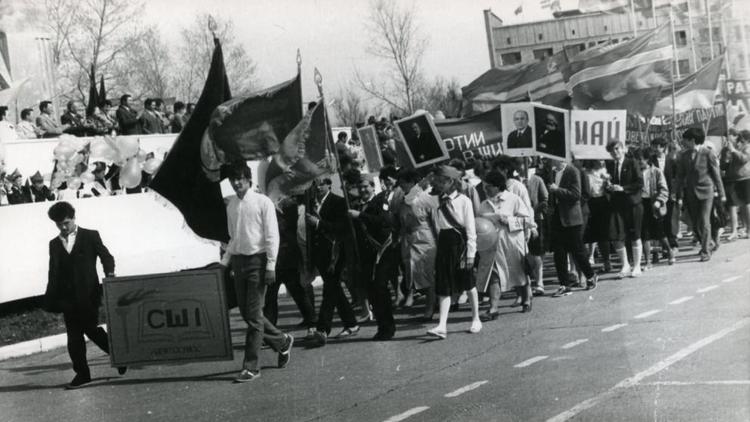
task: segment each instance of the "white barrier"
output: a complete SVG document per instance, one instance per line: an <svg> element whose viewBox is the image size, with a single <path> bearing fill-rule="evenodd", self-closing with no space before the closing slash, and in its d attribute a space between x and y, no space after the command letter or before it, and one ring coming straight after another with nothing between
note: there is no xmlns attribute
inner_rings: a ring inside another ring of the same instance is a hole
<svg viewBox="0 0 750 422"><path fill-rule="evenodd" d="M136 194L82 199L70 201L76 209L76 220L82 227L98 230L105 244L115 259L117 276L123 276L159 273L199 267L219 260L219 246L200 239L187 228L183 228L184 217L172 206L165 207L155 193ZM47 211L52 202L44 202L0 207L0 303L44 294L46 286L48 266L48 242L59 233L54 224L47 216ZM97 264L101 277L103 276L101 265Z"/></svg>

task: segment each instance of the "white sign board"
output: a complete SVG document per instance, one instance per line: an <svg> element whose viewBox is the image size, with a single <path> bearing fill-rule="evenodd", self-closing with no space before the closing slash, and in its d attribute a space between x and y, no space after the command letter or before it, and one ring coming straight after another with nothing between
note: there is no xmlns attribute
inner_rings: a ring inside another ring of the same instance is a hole
<svg viewBox="0 0 750 422"><path fill-rule="evenodd" d="M612 158L606 149L608 143L614 141L621 141L625 145L626 135L626 110L571 110L570 142L572 155L576 159L590 159L599 160Z"/></svg>

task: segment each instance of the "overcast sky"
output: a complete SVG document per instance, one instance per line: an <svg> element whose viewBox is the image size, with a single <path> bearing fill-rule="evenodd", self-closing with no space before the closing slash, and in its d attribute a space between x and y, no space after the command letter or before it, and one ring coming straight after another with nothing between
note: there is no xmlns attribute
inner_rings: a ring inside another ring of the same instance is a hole
<svg viewBox="0 0 750 422"><path fill-rule="evenodd" d="M365 53L368 38L363 26L367 20L369 2L365 0L219 0L211 2L203 0L149 0L146 4L147 20L160 26L168 40L182 26L190 24L198 13L207 12L234 20L237 37L257 65L257 77L260 84L266 86L282 81L293 75L296 69L296 49L301 48L303 59L303 94L307 99L316 95L312 77L313 68L317 65L323 76L326 93L333 93L352 79L353 68L357 67L366 72L380 69L380 64ZM457 79L461 85L465 85L490 67L483 16L483 10L489 8L507 24L547 19L552 17L548 9L541 9L539 0L415 0L417 20L422 31L430 40L424 59L424 67L428 77L440 76ZM516 16L513 12L519 5L523 5L523 13ZM577 0L564 0L564 5L570 2L577 5ZM408 0L399 0L399 3L408 4Z"/></svg>

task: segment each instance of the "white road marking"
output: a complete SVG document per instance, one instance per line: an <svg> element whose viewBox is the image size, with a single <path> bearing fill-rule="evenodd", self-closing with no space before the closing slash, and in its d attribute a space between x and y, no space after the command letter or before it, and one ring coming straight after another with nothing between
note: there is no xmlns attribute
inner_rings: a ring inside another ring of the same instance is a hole
<svg viewBox="0 0 750 422"><path fill-rule="evenodd" d="M669 305L676 305L681 304L690 300L694 298L693 296L685 296L671 302L669 302Z"/></svg>
<svg viewBox="0 0 750 422"><path fill-rule="evenodd" d="M670 381L662 381L646 383L641 383L637 385L644 386L690 386L713 385L727 385L731 386L736 385L750 385L750 380L719 380L717 381L700 381L692 382Z"/></svg>
<svg viewBox="0 0 750 422"><path fill-rule="evenodd" d="M489 382L485 380L483 381L476 382L460 388L452 392L445 395L444 397L448 398L452 398L473 390Z"/></svg>
<svg viewBox="0 0 750 422"><path fill-rule="evenodd" d="M588 339L580 339L566 344L561 347L563 349L569 349L581 344L588 342Z"/></svg>
<svg viewBox="0 0 750 422"><path fill-rule="evenodd" d="M705 293L709 291L713 290L719 287L718 285L711 285L697 290L696 292L699 293Z"/></svg>
<svg viewBox="0 0 750 422"><path fill-rule="evenodd" d="M531 358L518 364L514 365L515 368L521 368L529 366L535 363L543 360L548 358L550 356L537 356L532 358Z"/></svg>
<svg viewBox="0 0 750 422"><path fill-rule="evenodd" d="M404 420L412 416L422 412L430 408L427 406L420 406L411 409L403 413L394 416L386 420L385 422L399 422Z"/></svg>
<svg viewBox="0 0 750 422"><path fill-rule="evenodd" d="M652 310L637 315L633 318L638 319L643 319L661 312L661 310Z"/></svg>
<svg viewBox="0 0 750 422"><path fill-rule="evenodd" d="M596 396L586 400L559 414L547 420L547 422L564 422L608 399L620 394L618 390L632 387L636 385L642 380L663 370L685 358L691 354L716 341L750 324L750 318L744 318L729 327L696 342L682 349L676 353L657 363L643 371L629 378L625 379L612 387Z"/></svg>
<svg viewBox="0 0 750 422"><path fill-rule="evenodd" d="M623 323L621 324L617 324L607 327L604 328L600 331L605 332L611 332L628 325L627 323Z"/></svg>
<svg viewBox="0 0 750 422"><path fill-rule="evenodd" d="M724 283L729 283L737 280L741 278L740 276L734 276L732 277L727 278L721 281Z"/></svg>

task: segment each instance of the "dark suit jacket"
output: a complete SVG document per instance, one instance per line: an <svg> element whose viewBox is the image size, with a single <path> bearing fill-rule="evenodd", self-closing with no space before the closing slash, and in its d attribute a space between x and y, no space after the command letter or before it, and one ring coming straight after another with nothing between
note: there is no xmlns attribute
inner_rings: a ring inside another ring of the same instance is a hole
<svg viewBox="0 0 750 422"><path fill-rule="evenodd" d="M638 163L629 157L625 157L622 166L618 183L616 172L615 161L606 161L607 170L611 177L611 183L622 185L624 192L612 192L613 201L617 202L619 197L624 197L628 205L636 205L642 203L642 189L644 184L643 177L643 173Z"/></svg>
<svg viewBox="0 0 750 422"><path fill-rule="evenodd" d="M581 207L581 172L571 164L568 164L563 171L561 179L557 189L550 192L550 196L554 209L554 215L558 216L563 227L569 227L583 224L583 219Z"/></svg>
<svg viewBox="0 0 750 422"><path fill-rule="evenodd" d="M83 127L84 123L82 119L77 116L69 111L66 111L61 117L61 121L63 125L67 124L73 127Z"/></svg>
<svg viewBox="0 0 750 422"><path fill-rule="evenodd" d="M318 213L320 220L317 226L313 231L313 260L319 268L325 268L331 263L333 241L337 241L342 239L347 231L347 212L345 200L341 197L330 192L323 202ZM307 211L314 215L315 209Z"/></svg>
<svg viewBox="0 0 750 422"><path fill-rule="evenodd" d="M664 173L669 191L672 192L674 184L674 180L676 176L677 168L677 157L670 154L666 154L665 161Z"/></svg>
<svg viewBox="0 0 750 422"><path fill-rule="evenodd" d="M122 105L117 108L116 115L121 135L136 135L141 134L141 130L136 111Z"/></svg>
<svg viewBox="0 0 750 422"><path fill-rule="evenodd" d="M542 136L537 135L537 149L538 151L553 155L557 157L565 157L565 136L561 131L557 130L548 131L541 135Z"/></svg>
<svg viewBox="0 0 750 422"><path fill-rule="evenodd" d="M531 128L527 126L523 132L524 133L519 133L519 131L515 130L508 135L507 140L507 148L532 148L532 143Z"/></svg>
<svg viewBox="0 0 750 422"><path fill-rule="evenodd" d="M696 156L694 160L691 158L692 150L686 150L681 153L677 160L677 168L675 182L675 190L677 198L683 198L688 190L695 195L698 199L704 200L714 196L714 187L719 193L720 197L726 197L720 174L718 159L711 149L704 147L697 150Z"/></svg>
<svg viewBox="0 0 750 422"><path fill-rule="evenodd" d="M358 219L360 223L359 228L364 231L371 238L380 244L384 243L393 230L393 216L390 210L390 206L387 202L385 195L375 195L364 207ZM368 249L372 249L373 244L367 242L367 236L363 236L366 234L361 232L362 236L358 236L358 240L362 246L367 245Z"/></svg>
<svg viewBox="0 0 750 422"><path fill-rule="evenodd" d="M113 274L115 267L114 259L102 241L98 231L78 227L76 241L70 254L66 251L60 238L55 236L49 243L49 263L48 282L45 295L45 308L52 312L79 312L84 313L98 309L101 302L101 288L96 268L96 259L99 258L103 266L105 274Z"/></svg>
<svg viewBox="0 0 750 422"><path fill-rule="evenodd" d="M159 134L163 133L163 126L160 117L151 112L147 110L144 110L139 119L142 131L145 134Z"/></svg>

